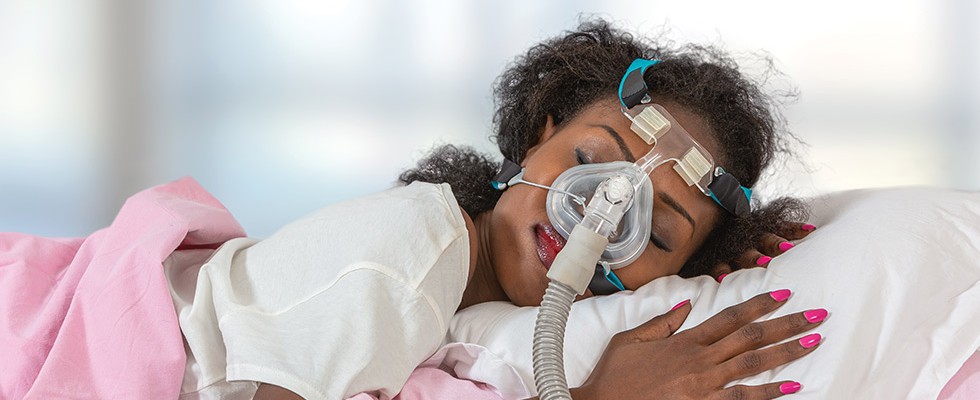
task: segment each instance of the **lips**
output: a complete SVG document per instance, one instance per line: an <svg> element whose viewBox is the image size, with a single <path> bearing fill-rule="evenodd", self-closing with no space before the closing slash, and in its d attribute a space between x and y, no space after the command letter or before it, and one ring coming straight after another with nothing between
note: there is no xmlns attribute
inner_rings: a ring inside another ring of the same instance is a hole
<svg viewBox="0 0 980 400"><path fill-rule="evenodd" d="M535 226L536 240L536 248L539 258L546 269L550 268L556 257L566 243L566 241L555 229L552 225L544 223Z"/></svg>

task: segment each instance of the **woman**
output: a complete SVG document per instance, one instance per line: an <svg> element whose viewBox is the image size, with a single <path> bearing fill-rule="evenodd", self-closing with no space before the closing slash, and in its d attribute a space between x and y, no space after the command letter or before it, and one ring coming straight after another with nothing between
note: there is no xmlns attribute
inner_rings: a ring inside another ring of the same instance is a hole
<svg viewBox="0 0 980 400"><path fill-rule="evenodd" d="M579 30L535 46L504 73L497 86L496 140L504 157L523 168L525 181L548 186L563 172L578 164L636 160L653 147L631 131L630 121L622 112L616 90L625 69L635 59L660 60L644 75L650 102L660 105L742 185L750 188L783 144L778 113L771 100L741 74L731 60L711 48L689 47L678 50L653 46L609 27L603 20L583 24ZM778 307L791 293L777 290L732 307L694 328L673 336L691 308L685 301L663 316L614 337L586 385L572 390L576 398L773 398L800 390L799 382L778 382L756 387L723 387L733 380L765 371L808 354L819 344L819 336L759 349L818 326L827 312L815 309L756 324L751 322ZM444 228L423 229L461 232L432 253L459 254L459 247L468 247L469 267L464 291L446 295L449 303L432 309L438 314L487 301L509 301L519 305L539 305L548 281L545 274L564 242L544 211L548 191L539 186L517 185L500 192L488 186L501 167L484 156L462 147L443 146L400 177L402 182L449 183L442 186L413 184L390 193L401 202L432 194L417 207L434 202L450 206L434 213L447 222ZM737 218L687 183L670 168L658 168L650 177L656 192L650 245L635 260L615 272L623 289L634 289L658 277L679 274L685 277L712 273L719 280L735 266L764 266L774 256L793 246L786 238L797 240L813 229L812 225L785 225L780 222L799 216L797 204L785 201ZM387 375L390 386L344 386L347 395L366 389L393 396L407 371ZM272 381L243 377L261 382L255 398L301 398L275 385L274 375ZM459 257L429 262L423 275L447 274L453 268L439 266L460 261ZM418 363L435 349L423 347L407 357ZM360 370L370 370L388 362L380 359L362 362ZM388 208L387 198L371 200L372 207ZM283 242L302 235L277 233ZM428 335L437 339L446 331L434 328ZM310 218L319 221L337 217L326 214Z"/></svg>

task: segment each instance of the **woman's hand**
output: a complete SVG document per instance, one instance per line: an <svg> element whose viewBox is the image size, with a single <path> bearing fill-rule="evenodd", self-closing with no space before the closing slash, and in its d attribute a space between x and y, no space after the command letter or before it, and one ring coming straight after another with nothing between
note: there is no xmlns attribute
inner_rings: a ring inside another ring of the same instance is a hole
<svg viewBox="0 0 980 400"><path fill-rule="evenodd" d="M727 263L720 263L713 268L711 275L720 282L727 274L739 269L758 267L767 267L772 259L794 247L792 241L801 240L817 228L813 224L794 222L786 222L775 232L768 232L762 235L754 247L750 248L734 259Z"/></svg>
<svg viewBox="0 0 980 400"><path fill-rule="evenodd" d="M775 382L757 386L736 385L725 389L726 384L738 379L758 374L797 359L815 350L821 339L818 333L767 348L763 348L819 326L827 314L821 309L792 314L764 322L752 322L781 306L790 293L787 289L759 295L743 303L729 307L696 327L674 334L692 310L688 302L631 330L621 332L612 338L596 367L584 385L572 391L574 399L610 399L619 398L642 399L771 399L800 390L799 383L791 381Z"/></svg>

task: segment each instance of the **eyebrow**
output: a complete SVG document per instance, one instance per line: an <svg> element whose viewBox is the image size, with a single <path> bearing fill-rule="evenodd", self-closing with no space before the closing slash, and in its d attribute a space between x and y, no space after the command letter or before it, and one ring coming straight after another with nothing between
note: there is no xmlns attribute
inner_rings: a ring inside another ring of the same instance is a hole
<svg viewBox="0 0 980 400"><path fill-rule="evenodd" d="M658 198L676 211L688 221L691 225L692 229L696 229L696 223L687 211L673 198L667 194L661 191L662 192L657 192ZM693 230L692 233L693 236Z"/></svg>
<svg viewBox="0 0 980 400"><path fill-rule="evenodd" d="M609 126L599 124L601 125L593 125L594 127L598 127L603 129L612 136L617 143L625 159L630 162L635 162L636 158L629 149L623 139L616 130Z"/></svg>

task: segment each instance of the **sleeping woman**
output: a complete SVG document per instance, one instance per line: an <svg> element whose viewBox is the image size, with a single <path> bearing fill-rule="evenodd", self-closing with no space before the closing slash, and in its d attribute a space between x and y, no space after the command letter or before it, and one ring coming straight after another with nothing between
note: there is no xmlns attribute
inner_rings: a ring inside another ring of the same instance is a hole
<svg viewBox="0 0 980 400"><path fill-rule="evenodd" d="M762 267L815 227L788 222L805 218L798 203L781 200L751 211L750 190L786 139L777 105L724 54L709 47L664 47L617 30L600 20L587 22L574 31L534 46L503 73L496 89L495 136L504 162L463 147L442 146L401 176L398 188L326 207L289 224L262 241L248 238L218 202L187 180L164 186L125 205L114 225L85 239L46 239L16 234L0 234L0 283L12 300L0 303L0 352L15 362L0 380L0 397L88 397L121 398L173 397L183 370L180 398L343 399L366 391L384 399L396 396L413 370L441 346L454 312L478 303L504 301L523 306L539 305L548 283L546 274L566 241L546 212L546 202L559 175L577 165L639 160L655 143L633 128L623 106L654 107L673 119L671 131L698 143L714 180L709 193L692 176L704 176L706 162L663 166L648 175L654 189L649 238L642 236L643 249L610 271L600 265L584 297L635 289L659 277L711 275L720 281L726 273L739 268ZM763 322L753 322L783 305L790 290L775 290L734 305L693 328L674 334L692 310L689 300L638 327L613 336L587 382L571 391L576 399L623 398L769 399L799 391L801 382L783 381L754 386L727 384L799 359L819 347L819 334L783 342L820 325L826 310L803 310ZM624 74L642 89L621 97Z"/></svg>
<svg viewBox="0 0 980 400"><path fill-rule="evenodd" d="M659 105L742 186L751 187L784 143L777 106L755 84L743 77L733 62L717 50L692 45L678 49L657 46L614 29L602 21L592 21L575 31L535 46L501 75L496 90L495 139L505 160L502 165L465 147L442 146L399 177L404 186L373 196L329 207L291 224L264 241L234 240L224 245L200 271L198 289L205 283L207 303L195 299L188 307L202 315L216 315L221 330L210 321L180 320L191 349L225 345L228 352L213 360L196 359L218 376L228 371L227 379L260 383L254 398L343 398L364 391L394 397L410 372L439 346L454 311L487 301L506 301L523 306L539 305L548 282L546 274L565 241L546 215L547 187L565 170L583 164L638 160L653 147L632 129L616 93L624 74L634 60L660 60L643 71L646 102ZM665 314L613 338L586 384L572 391L575 398L774 398L800 390L800 382L784 381L758 386L724 386L733 380L763 372L815 351L820 336L766 347L818 326L825 313L804 310L766 322L752 322L779 307L790 292L764 293L732 307L692 329L673 335L691 308L684 302ZM639 256L613 274L582 297L634 289L661 276L711 274L719 280L732 269L764 265L814 227L782 222L799 217L799 205L784 201L750 213L715 200L688 183L672 168L657 168L650 176L655 192L649 243ZM526 184L503 185L519 169Z"/></svg>

